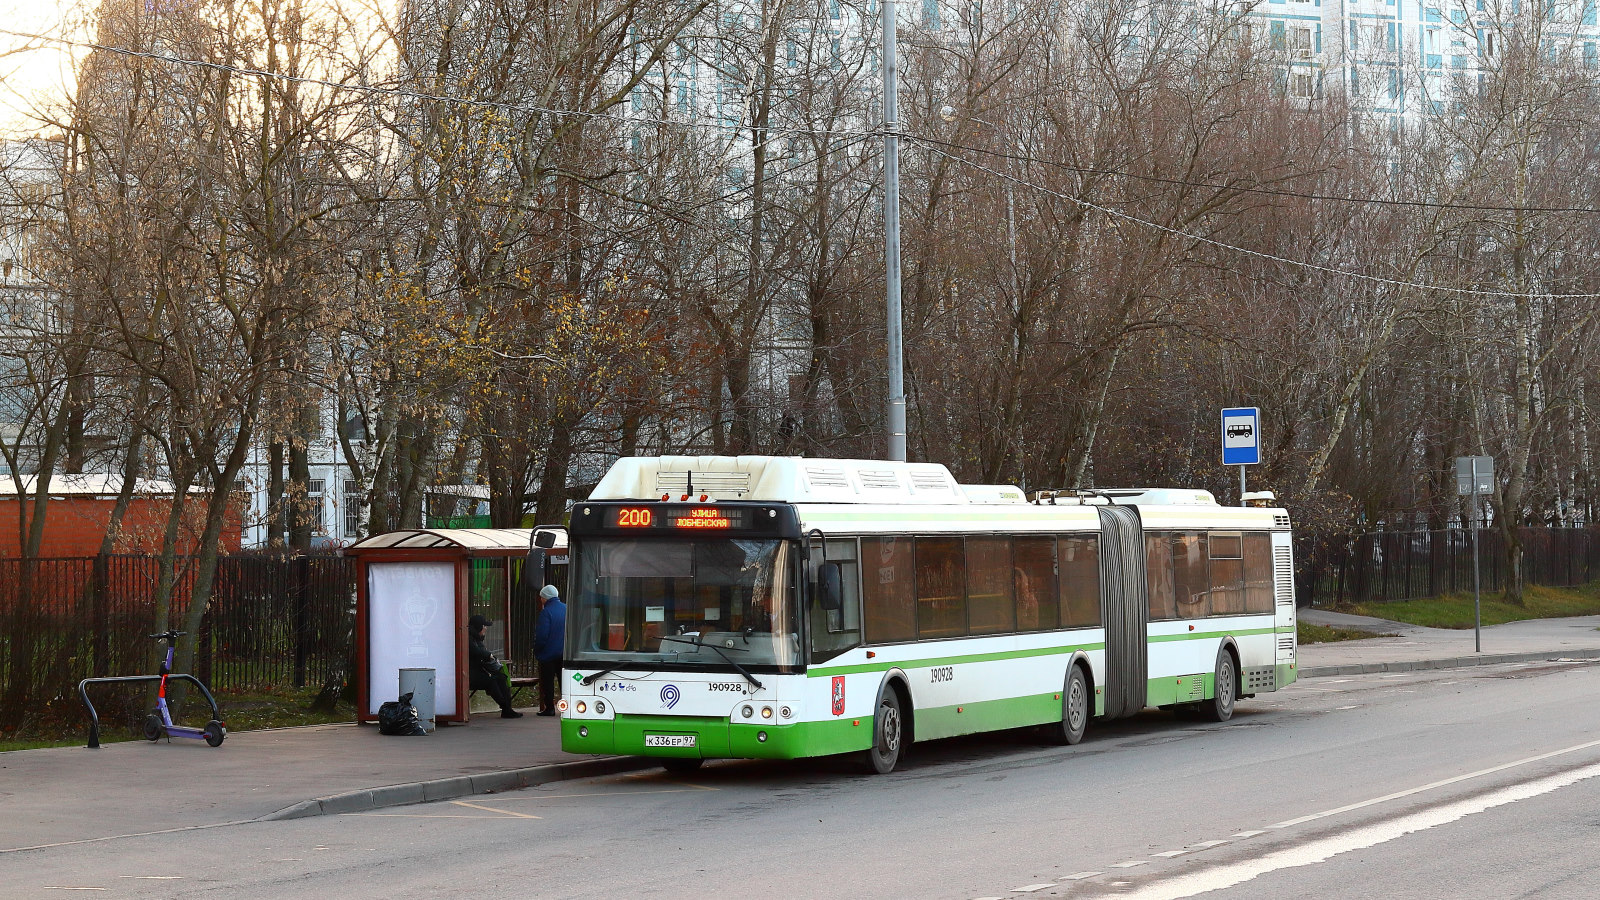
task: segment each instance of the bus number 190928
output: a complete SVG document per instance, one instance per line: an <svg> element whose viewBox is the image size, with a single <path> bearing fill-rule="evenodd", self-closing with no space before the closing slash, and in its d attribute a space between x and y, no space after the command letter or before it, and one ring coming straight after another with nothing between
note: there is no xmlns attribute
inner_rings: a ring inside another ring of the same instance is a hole
<svg viewBox="0 0 1600 900"><path fill-rule="evenodd" d="M952 682L954 677L953 667L949 666L935 667L931 669L931 681L934 683L947 682Z"/></svg>

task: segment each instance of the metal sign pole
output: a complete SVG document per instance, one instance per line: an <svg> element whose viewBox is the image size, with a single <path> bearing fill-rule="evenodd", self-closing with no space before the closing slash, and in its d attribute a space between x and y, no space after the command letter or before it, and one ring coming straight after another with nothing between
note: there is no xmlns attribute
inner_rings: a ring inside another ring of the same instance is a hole
<svg viewBox="0 0 1600 900"><path fill-rule="evenodd" d="M1479 505L1477 457L1473 455L1470 459L1472 533L1474 574L1475 652L1481 652L1481 594L1479 560Z"/></svg>
<svg viewBox="0 0 1600 900"><path fill-rule="evenodd" d="M884 0L882 7L883 106L884 120L884 190L888 391L886 453L888 460L904 462L907 458L906 404L903 381L903 359L899 191L899 154L897 108L896 10L894 0Z"/></svg>
<svg viewBox="0 0 1600 900"><path fill-rule="evenodd" d="M1246 474L1247 466L1239 465L1240 491L1240 504L1243 505L1244 501L1244 496L1247 492L1246 481Z"/></svg>

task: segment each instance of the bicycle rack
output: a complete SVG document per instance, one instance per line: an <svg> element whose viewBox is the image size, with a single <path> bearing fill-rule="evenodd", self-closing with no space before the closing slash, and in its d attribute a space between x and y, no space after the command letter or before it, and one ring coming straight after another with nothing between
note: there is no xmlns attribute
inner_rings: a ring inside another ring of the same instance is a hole
<svg viewBox="0 0 1600 900"><path fill-rule="evenodd" d="M138 675L89 678L80 681L78 688L80 698L88 711L90 719L90 727L87 748L92 749L100 748L98 715L88 696L86 688L92 684L125 683L159 682L163 676L159 675ZM169 680L174 679L184 680L191 683L197 687L210 705L212 713L211 720L220 719L220 711L213 696L202 682L192 675L172 673L166 676Z"/></svg>

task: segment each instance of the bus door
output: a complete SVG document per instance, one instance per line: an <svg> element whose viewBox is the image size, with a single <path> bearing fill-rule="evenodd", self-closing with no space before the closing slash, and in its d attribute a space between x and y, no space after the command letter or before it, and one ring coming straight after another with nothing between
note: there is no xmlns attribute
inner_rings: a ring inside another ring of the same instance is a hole
<svg viewBox="0 0 1600 900"><path fill-rule="evenodd" d="M1148 617L1145 543L1139 514L1135 506L1098 506L1101 527L1100 544L1101 604L1105 635L1105 715L1109 718L1131 716L1144 709L1147 697L1147 631Z"/></svg>

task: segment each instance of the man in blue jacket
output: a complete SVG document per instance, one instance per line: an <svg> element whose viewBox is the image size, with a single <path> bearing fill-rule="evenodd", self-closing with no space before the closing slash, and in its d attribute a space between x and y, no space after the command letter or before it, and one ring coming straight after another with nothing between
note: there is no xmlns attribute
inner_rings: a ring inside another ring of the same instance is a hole
<svg viewBox="0 0 1600 900"><path fill-rule="evenodd" d="M542 706L537 715L544 716L556 716L555 688L560 673L564 648L564 639L566 608L555 585L544 585L539 594L542 607L537 620L533 649L538 665L541 688Z"/></svg>

